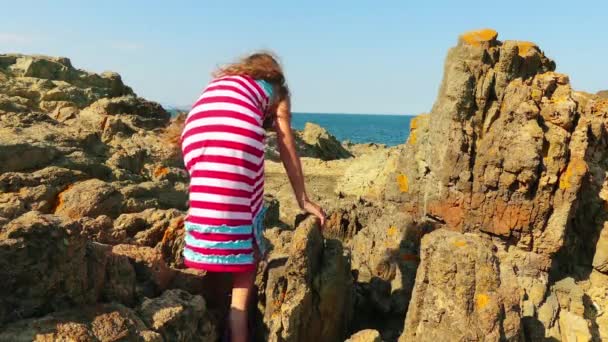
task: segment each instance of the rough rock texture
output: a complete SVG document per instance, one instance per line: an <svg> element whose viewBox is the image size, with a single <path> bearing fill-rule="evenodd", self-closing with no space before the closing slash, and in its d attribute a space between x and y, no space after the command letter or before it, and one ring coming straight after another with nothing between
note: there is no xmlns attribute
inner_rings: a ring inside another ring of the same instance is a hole
<svg viewBox="0 0 608 342"><path fill-rule="evenodd" d="M603 237L600 233L607 219L606 202L606 156L608 145L606 131L608 103L595 96L573 91L567 76L553 72L555 65L534 43L515 41L499 42L493 29L463 33L457 45L449 51L445 64L444 78L432 111L413 120L407 145L384 193L384 198L402 203L415 218L427 218L450 230L477 234L481 240L490 235L497 250L491 254L502 281L492 285L495 291L508 281L520 295L521 309L503 301L496 302L506 307L502 318L482 319L469 334L487 334L489 341L522 332L525 339L551 337L551 329L558 321L566 337L581 332L582 318L590 327L597 323L594 317L580 315L575 319L569 314L543 321L540 310L549 296L553 284L573 273L582 280L588 279L591 267L603 266ZM460 313L458 307L449 307L441 321L423 321L437 311L437 304L421 306L412 302L409 307L403 340L411 340L419 330L425 336L441 336L442 321L453 319L460 325L475 319L475 310ZM429 291L445 291L444 280L420 278L425 273L424 260L419 271L412 301L419 300ZM509 315L522 318L522 327L516 326ZM433 248L443 251L445 242L435 241ZM494 328L483 326L488 322L495 322ZM476 299L468 296L470 306Z"/></svg>
<svg viewBox="0 0 608 342"><path fill-rule="evenodd" d="M200 296L194 296L182 290L168 290L161 296L157 298L144 300L137 310L140 316L146 325L155 331L161 334L165 341L191 341L195 340L206 341L212 341L216 340L218 336L213 323L209 317L206 307L205 300Z"/></svg>
<svg viewBox="0 0 608 342"><path fill-rule="evenodd" d="M324 243L316 220L309 218L301 223L294 231L288 246L275 246L275 250L265 267L259 272L257 283L259 291L258 307L263 323L256 330L259 339L266 341L337 341L345 339L352 308L351 300L352 282L348 260L344 255L342 245L338 240L328 240Z"/></svg>
<svg viewBox="0 0 608 342"><path fill-rule="evenodd" d="M53 313L43 318L24 320L10 325L0 332L0 341L7 342L46 341L131 341L163 342L163 338L160 334L148 328L143 322L131 309L119 304L103 304L103 305L87 307Z"/></svg>
<svg viewBox="0 0 608 342"><path fill-rule="evenodd" d="M75 306L95 302L97 298L88 280L86 239L80 235L80 226L75 222L64 221L57 217L30 212L0 228L0 276L3 280L3 285L0 290L0 325L5 322Z"/></svg>
<svg viewBox="0 0 608 342"><path fill-rule="evenodd" d="M480 341L517 340L521 332L519 310L520 294L506 282L501 281L499 262L490 239L470 234L464 234L441 229L424 237L421 246L421 262L416 278L416 284L402 335L399 341L437 341L449 336L455 340Z"/></svg>

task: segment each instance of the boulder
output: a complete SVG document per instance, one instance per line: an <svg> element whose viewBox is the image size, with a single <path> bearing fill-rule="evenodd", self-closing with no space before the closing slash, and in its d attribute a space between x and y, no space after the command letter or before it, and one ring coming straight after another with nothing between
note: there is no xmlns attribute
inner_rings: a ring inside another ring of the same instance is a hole
<svg viewBox="0 0 608 342"><path fill-rule="evenodd" d="M116 217L121 209L123 196L114 186L97 179L92 179L71 185L62 192L58 194L55 214L74 219L86 216L95 218L100 215L106 215L112 217Z"/></svg>
<svg viewBox="0 0 608 342"><path fill-rule="evenodd" d="M0 276L3 280L3 285L0 291L0 324L6 322L68 308L74 305L80 305L95 302L96 298L92 285L87 280L86 238L80 234L81 226L77 223L49 215L43 215L37 212L29 212L9 223L0 230Z"/></svg>
<svg viewBox="0 0 608 342"><path fill-rule="evenodd" d="M349 158L354 155L349 151L332 135L323 128L316 124L308 122L305 126L303 131L295 131L295 139L298 155L302 157L316 158L324 160L332 160ZM280 156L278 146L276 133L272 132L267 132L266 137L265 158L274 161L280 161Z"/></svg>
<svg viewBox="0 0 608 342"><path fill-rule="evenodd" d="M168 267L163 259L162 255L158 250L148 247L122 244L113 246L112 253L116 255L127 257L133 266L137 281L136 294L149 297L153 297L166 289L174 276L174 272Z"/></svg>
<svg viewBox="0 0 608 342"><path fill-rule="evenodd" d="M12 342L39 341L115 341L122 340L135 341L162 342L163 338L160 334L148 328L132 310L122 305L113 303L86 307L82 307L54 313L41 318L37 318L19 321L8 326L0 332L0 341Z"/></svg>
<svg viewBox="0 0 608 342"><path fill-rule="evenodd" d="M274 251L265 268L261 270L257 282L259 293L259 307L265 327L259 327L256 332L266 332L257 339L272 341L335 341L344 339L351 315L352 280L350 274L348 260L344 257L341 243L337 240L328 240L324 246L317 222L312 217L304 221L297 227L290 245L286 249L287 254L283 257L279 250Z"/></svg>
<svg viewBox="0 0 608 342"><path fill-rule="evenodd" d="M593 262L593 267L599 271L608 274L608 223L605 223L603 228L600 234L598 241L596 245L594 257Z"/></svg>
<svg viewBox="0 0 608 342"><path fill-rule="evenodd" d="M495 252L495 248L490 239L471 234L465 234L441 229L427 235L422 239L421 250L421 261L416 277L416 283L405 321L404 331L398 341L433 341L440 340L448 336L455 340L517 340L521 335L519 299L521 295L501 282L499 262Z"/></svg>
<svg viewBox="0 0 608 342"><path fill-rule="evenodd" d="M153 299L145 299L138 308L137 311L146 325L161 335L165 341L191 341L195 340L208 341L215 341L218 337L218 332L215 323L208 313L205 301L201 296L194 296L182 290L169 290L164 292L161 296Z"/></svg>
<svg viewBox="0 0 608 342"><path fill-rule="evenodd" d="M369 329L365 330L363 330L358 332L354 334L348 339L344 342L382 342L382 339L379 332L375 330Z"/></svg>

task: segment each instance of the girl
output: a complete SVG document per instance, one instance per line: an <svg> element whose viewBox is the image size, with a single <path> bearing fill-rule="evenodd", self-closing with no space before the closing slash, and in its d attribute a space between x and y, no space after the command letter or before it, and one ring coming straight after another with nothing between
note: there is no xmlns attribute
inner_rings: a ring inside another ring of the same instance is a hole
<svg viewBox="0 0 608 342"><path fill-rule="evenodd" d="M266 253L262 237L264 208L263 204L264 182L264 128L270 124L276 129L280 155L300 208L318 217L323 225L326 218L323 210L309 199L305 190L303 175L291 128L290 95L281 66L270 53L255 53L234 64L219 69L188 114L181 135L181 148L185 165L190 175L189 200L190 208L185 223L186 230L185 245L183 252L186 267L215 272L230 272L234 275L229 325L232 342L247 340L247 304L254 283L257 260Z"/></svg>

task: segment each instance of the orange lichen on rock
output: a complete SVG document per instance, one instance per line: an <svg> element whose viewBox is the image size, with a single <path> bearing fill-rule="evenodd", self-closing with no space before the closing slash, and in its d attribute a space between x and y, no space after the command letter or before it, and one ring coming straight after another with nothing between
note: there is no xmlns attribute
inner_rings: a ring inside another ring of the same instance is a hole
<svg viewBox="0 0 608 342"><path fill-rule="evenodd" d="M518 52L519 56L524 57L527 55L531 48L532 49L538 49L538 47L535 43L527 41L519 41L517 42Z"/></svg>
<svg viewBox="0 0 608 342"><path fill-rule="evenodd" d="M580 178L586 174L588 169L586 162L583 160L578 158L574 158L568 165L566 170L560 178L559 184L559 188L563 190L570 189L575 182L577 178Z"/></svg>
<svg viewBox="0 0 608 342"><path fill-rule="evenodd" d="M159 166L160 167L156 167L153 173L155 178L161 177L169 173L169 169L167 167L163 167Z"/></svg>
<svg viewBox="0 0 608 342"><path fill-rule="evenodd" d="M62 208L64 204L64 200L63 195L64 197L65 192L69 191L73 186L73 184L72 184L68 186L62 191L57 195L56 203L53 209L53 213L55 213Z"/></svg>
<svg viewBox="0 0 608 342"><path fill-rule="evenodd" d="M491 29L481 29L467 32L461 35L460 38L461 41L472 46L480 46L482 43L489 42L496 40L498 36L498 34L495 30Z"/></svg>
<svg viewBox="0 0 608 342"><path fill-rule="evenodd" d="M184 229L184 219L180 217L171 222L169 226L165 231L162 238L161 243L164 244L168 241L174 240L177 236L178 234L176 233L183 229Z"/></svg>
<svg viewBox="0 0 608 342"><path fill-rule="evenodd" d="M397 180L399 187L400 191L405 193L409 191L409 183L407 175L401 174L397 176Z"/></svg>

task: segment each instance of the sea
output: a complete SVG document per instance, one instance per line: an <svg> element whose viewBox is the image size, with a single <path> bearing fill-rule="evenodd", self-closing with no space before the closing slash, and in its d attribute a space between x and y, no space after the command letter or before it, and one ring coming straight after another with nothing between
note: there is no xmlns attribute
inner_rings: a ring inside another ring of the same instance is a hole
<svg viewBox="0 0 608 342"><path fill-rule="evenodd" d="M292 128L302 130L307 122L315 123L323 127L340 141L349 141L353 143L373 143L384 144L388 146L393 146L405 143L409 134L410 122L413 116L407 115L384 115L362 114L345 114L303 113L292 113Z"/></svg>
<svg viewBox="0 0 608 342"><path fill-rule="evenodd" d="M409 115L350 114L322 113L294 113L292 115L292 127L298 130L302 130L307 122L315 123L323 127L340 141L349 141L353 143L371 143L384 144L388 146L393 146L405 143L408 137L410 128L410 123L413 116ZM173 108L167 108L173 115L181 110Z"/></svg>

